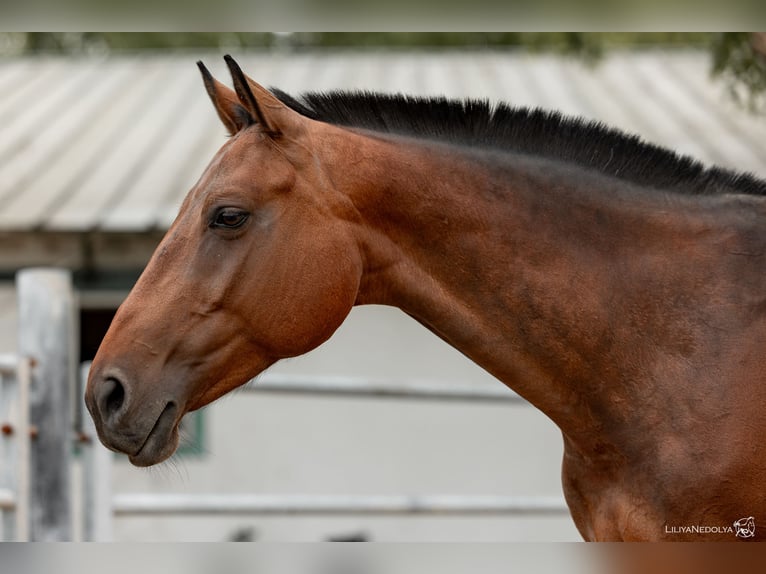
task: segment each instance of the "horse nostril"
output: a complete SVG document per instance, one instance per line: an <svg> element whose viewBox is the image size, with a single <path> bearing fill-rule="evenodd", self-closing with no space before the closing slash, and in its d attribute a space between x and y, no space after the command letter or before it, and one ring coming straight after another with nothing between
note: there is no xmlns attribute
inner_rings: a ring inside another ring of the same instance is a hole
<svg viewBox="0 0 766 574"><path fill-rule="evenodd" d="M100 391L98 403L104 419L108 419L115 415L121 408L124 402L125 396L125 389L121 382L115 378L109 377L104 382Z"/></svg>

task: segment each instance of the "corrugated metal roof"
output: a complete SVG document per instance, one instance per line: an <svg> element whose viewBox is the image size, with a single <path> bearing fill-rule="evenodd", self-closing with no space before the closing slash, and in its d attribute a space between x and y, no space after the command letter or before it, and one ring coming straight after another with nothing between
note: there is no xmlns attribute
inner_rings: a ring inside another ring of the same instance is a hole
<svg viewBox="0 0 766 574"><path fill-rule="evenodd" d="M182 199L226 136L203 90L195 64L198 55L116 57L104 60L40 59L0 60L0 230L113 231L142 231L169 226ZM312 52L308 53L262 53L237 56L244 70L261 84L277 86L289 92L354 88L414 94L485 98L554 109L599 120L709 162L766 175L766 121L737 108L726 97L725 88L709 79L709 56L703 53L618 53L592 68L579 61L554 56L505 53ZM228 74L219 55L202 56L216 76L228 83Z"/></svg>

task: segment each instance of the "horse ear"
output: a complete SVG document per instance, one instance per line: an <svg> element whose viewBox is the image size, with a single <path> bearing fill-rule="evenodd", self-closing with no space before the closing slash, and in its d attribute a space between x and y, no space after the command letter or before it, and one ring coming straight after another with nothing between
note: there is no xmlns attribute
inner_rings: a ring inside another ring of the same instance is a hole
<svg viewBox="0 0 766 574"><path fill-rule="evenodd" d="M263 132L272 137L277 137L290 131L295 126L300 123L302 116L289 108L269 91L245 75L232 57L227 54L224 58L231 72L236 93L240 100L256 123L260 124Z"/></svg>
<svg viewBox="0 0 766 574"><path fill-rule="evenodd" d="M254 123L254 119L248 111L240 102L235 92L221 83L214 79L208 70L200 60L197 64L202 75L205 87L221 120L222 120L230 135L234 135L242 129Z"/></svg>

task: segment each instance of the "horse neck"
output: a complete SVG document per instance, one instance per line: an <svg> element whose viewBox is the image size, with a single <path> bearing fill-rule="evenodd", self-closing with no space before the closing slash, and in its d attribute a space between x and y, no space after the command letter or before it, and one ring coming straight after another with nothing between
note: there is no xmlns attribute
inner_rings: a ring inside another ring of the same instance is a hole
<svg viewBox="0 0 766 574"><path fill-rule="evenodd" d="M642 352L629 329L614 328L623 321L610 306L616 291L630 289L629 270L614 271L635 256L668 252L668 241L685 244L674 223L670 224L666 208L657 210L657 196L621 193L605 178L531 158L491 156L383 136L352 136L353 144L337 145L346 167L332 178L350 197L359 215L356 231L366 265L357 303L387 304L403 310L545 412L573 440L590 440L592 425L609 426L609 418L624 420L626 414L613 409L632 397L620 397L620 378L638 377L631 362L617 366L611 363L613 345L625 345L624 352ZM693 218L682 224L695 229L694 240L700 239L700 222ZM670 331L671 345L687 340ZM648 318L662 313L656 309L645 309ZM604 380L616 384L603 390Z"/></svg>

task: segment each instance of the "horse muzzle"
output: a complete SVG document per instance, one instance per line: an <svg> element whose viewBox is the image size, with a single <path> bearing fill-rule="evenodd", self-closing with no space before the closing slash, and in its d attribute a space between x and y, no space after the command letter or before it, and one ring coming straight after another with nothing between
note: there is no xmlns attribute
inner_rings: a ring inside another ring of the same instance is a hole
<svg viewBox="0 0 766 574"><path fill-rule="evenodd" d="M101 442L111 450L128 455L131 463L137 466L150 466L164 461L174 453L178 444L178 425L183 414L177 401L166 398L155 398L139 401L125 381L125 377L115 372L105 375L92 371L88 383L85 399L87 407L92 416Z"/></svg>

